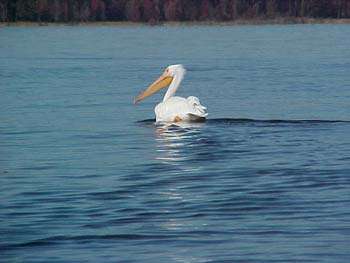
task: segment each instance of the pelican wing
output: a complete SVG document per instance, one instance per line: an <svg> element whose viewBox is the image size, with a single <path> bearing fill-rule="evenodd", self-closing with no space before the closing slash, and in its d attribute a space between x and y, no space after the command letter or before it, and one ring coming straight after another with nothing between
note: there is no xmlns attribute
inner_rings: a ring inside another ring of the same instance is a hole
<svg viewBox="0 0 350 263"><path fill-rule="evenodd" d="M172 97L165 101L158 104L155 109L156 119L157 122L163 122L186 121L193 121L204 120L208 114L206 111L206 107L200 104L199 99L195 97L191 96L186 99L179 97Z"/></svg>
<svg viewBox="0 0 350 263"><path fill-rule="evenodd" d="M193 96L191 96L187 98L187 101L190 106L191 109L192 107L192 111L187 114L189 114L203 118L205 118L208 114L206 110L207 110L207 108L201 104L198 98Z"/></svg>

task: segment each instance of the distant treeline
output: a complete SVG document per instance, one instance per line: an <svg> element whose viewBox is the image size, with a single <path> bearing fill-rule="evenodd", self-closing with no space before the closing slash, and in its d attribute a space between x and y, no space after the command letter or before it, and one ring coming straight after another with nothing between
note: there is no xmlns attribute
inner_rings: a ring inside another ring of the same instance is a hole
<svg viewBox="0 0 350 263"><path fill-rule="evenodd" d="M271 19L281 17L285 17L338 18L350 18L350 0L0 0L0 22L28 21L51 22L77 22L100 21L127 21L156 23L160 21L231 21L239 19Z"/></svg>

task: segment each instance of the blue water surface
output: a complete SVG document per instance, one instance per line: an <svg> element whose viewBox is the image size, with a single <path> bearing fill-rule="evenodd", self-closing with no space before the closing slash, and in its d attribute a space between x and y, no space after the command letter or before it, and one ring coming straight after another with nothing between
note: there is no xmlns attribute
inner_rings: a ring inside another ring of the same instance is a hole
<svg viewBox="0 0 350 263"><path fill-rule="evenodd" d="M350 25L268 25L262 26L88 26L0 27L0 262L282 262L350 262ZM154 80L168 64L185 64L188 73L178 92L179 96L196 95L209 110L209 120L205 123L174 125L155 125L153 108L162 98L162 92L136 106L132 104L133 97Z"/></svg>

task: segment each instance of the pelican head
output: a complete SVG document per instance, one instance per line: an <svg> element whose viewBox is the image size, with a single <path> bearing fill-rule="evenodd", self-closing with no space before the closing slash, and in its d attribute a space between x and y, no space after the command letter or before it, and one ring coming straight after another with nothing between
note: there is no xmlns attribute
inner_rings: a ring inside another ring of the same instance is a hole
<svg viewBox="0 0 350 263"><path fill-rule="evenodd" d="M156 80L145 90L140 93L134 100L134 104L135 104L155 93L161 89L166 87L172 84L174 80L177 76L183 76L185 72L185 71L184 67L180 64L176 64L178 65L171 65L166 68L160 77Z"/></svg>

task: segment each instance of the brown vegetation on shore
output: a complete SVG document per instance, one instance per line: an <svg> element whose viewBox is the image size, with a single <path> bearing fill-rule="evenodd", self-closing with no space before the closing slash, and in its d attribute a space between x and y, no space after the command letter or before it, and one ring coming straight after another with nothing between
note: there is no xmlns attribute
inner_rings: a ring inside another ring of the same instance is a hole
<svg viewBox="0 0 350 263"><path fill-rule="evenodd" d="M147 22L153 24L166 21L227 21L231 22L240 21L256 21L263 23L263 21L279 21L282 23L296 23L321 18L350 18L350 0L0 0L0 22L14 22L21 21L44 22L80 22L113 21Z"/></svg>

